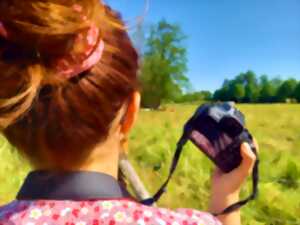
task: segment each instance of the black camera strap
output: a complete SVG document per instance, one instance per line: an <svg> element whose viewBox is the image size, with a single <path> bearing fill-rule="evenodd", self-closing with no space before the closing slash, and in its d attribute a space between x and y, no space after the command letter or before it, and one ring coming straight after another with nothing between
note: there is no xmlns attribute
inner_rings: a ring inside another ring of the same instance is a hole
<svg viewBox="0 0 300 225"><path fill-rule="evenodd" d="M166 192L166 188L176 168L180 158L181 153L185 144L186 144L188 140L189 132L185 132L178 142L176 150L173 159L169 172L168 178L157 192L152 198L146 199L141 201L142 204L151 206L152 205L159 200L162 195ZM256 154L257 158L257 159L254 166L252 174L252 194L246 199L238 202L228 207L220 213L213 214L215 215L213 216L218 216L230 213L240 208L246 204L250 201L255 199L258 193L259 172L258 171L259 163L258 156L256 150L254 146L250 146L255 154ZM249 136L250 135L246 129L237 139L235 139L233 144L241 143L245 141L246 141L245 134ZM251 135L250 138L252 138Z"/></svg>
<svg viewBox="0 0 300 225"><path fill-rule="evenodd" d="M257 159L254 166L252 174L252 191L251 195L247 198L236 203L228 207L220 213L216 213L212 215L217 216L218 216L227 214L237 210L246 204L250 201L255 199L258 193L258 185L259 177L258 172L259 160Z"/></svg>
<svg viewBox="0 0 300 225"><path fill-rule="evenodd" d="M184 146L187 143L188 139L185 133L178 142L177 145L177 146L173 159L169 172L168 178L167 179L163 184L159 190L157 192L152 198L146 199L141 201L142 204L151 206L152 205L159 200L163 193L164 194L166 192L166 188L176 168L179 161L180 156Z"/></svg>

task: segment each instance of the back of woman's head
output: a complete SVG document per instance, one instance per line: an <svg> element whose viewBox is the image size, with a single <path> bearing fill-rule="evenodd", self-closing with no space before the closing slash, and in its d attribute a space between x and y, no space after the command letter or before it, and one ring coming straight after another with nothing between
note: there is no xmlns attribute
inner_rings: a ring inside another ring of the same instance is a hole
<svg viewBox="0 0 300 225"><path fill-rule="evenodd" d="M137 72L138 57L132 45L122 22L117 14L98 0L28 0L24 1L16 0L1 0L0 7L0 127L8 140L30 159L36 165L50 163L58 168L63 168L72 164L79 164L89 153L92 148L108 136L110 125L119 110L124 103L138 87ZM90 42L91 31L97 43L89 53L97 50L95 46L101 45L101 57L97 64L87 70L74 69L75 73L68 72L69 66L85 60L86 54L81 54Z"/></svg>

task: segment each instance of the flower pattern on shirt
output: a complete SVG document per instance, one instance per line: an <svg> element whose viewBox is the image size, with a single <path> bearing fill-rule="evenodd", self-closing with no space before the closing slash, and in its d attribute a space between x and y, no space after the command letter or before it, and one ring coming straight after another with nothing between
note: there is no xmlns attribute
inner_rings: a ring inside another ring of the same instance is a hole
<svg viewBox="0 0 300 225"><path fill-rule="evenodd" d="M42 213L40 209L34 209L30 211L30 218L37 219L39 219L42 215Z"/></svg>
<svg viewBox="0 0 300 225"><path fill-rule="evenodd" d="M210 214L191 209L179 209L175 211L162 208L157 208L145 206L131 200L122 199L120 200L105 200L83 201L43 201L39 200L35 201L15 201L1 208L0 209L0 225L127 225L222 225L219 221Z"/></svg>

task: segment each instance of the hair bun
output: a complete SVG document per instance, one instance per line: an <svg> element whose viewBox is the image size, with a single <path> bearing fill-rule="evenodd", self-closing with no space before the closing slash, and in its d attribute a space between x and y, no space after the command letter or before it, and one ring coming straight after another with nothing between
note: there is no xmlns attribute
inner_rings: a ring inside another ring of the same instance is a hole
<svg viewBox="0 0 300 225"><path fill-rule="evenodd" d="M89 27L94 21L98 21L100 5L98 0L49 0L45 1L29 0L24 1L16 0L0 0L0 69L3 73L0 77L0 87L4 86L0 93L0 129L4 129L13 123L29 110L41 86L47 83L55 82L57 78L51 76L51 60L64 56L73 49L76 38L79 33ZM54 68L53 73L57 72Z"/></svg>

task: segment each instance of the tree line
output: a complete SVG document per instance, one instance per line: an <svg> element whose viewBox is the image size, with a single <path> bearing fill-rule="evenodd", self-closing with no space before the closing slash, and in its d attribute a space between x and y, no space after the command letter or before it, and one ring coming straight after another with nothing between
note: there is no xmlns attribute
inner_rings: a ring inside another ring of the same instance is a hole
<svg viewBox="0 0 300 225"><path fill-rule="evenodd" d="M259 77L252 71L248 71L240 74L235 77L236 78L230 80L226 79L223 83L222 87L214 92L212 99L216 101L233 101L243 103L265 103L288 102L300 102L300 82L292 78L285 80L278 78L269 79L268 75L263 75Z"/></svg>
<svg viewBox="0 0 300 225"><path fill-rule="evenodd" d="M144 46L140 53L142 56L140 74L140 78L142 86L142 107L158 109L162 102L174 102L181 103L207 100L222 101L233 101L243 103L263 103L286 102L300 102L300 81L293 79L282 80L278 78L271 79L266 75L258 76L252 71L241 73L233 79L226 79L221 87L213 93L206 91L192 91L192 86L186 74L187 70L187 51L184 44L186 38L179 25L170 23L165 20L162 20L156 24L153 24L146 32L142 27L138 27L137 33L134 35L135 43L139 46ZM140 44L142 39L144 43Z"/></svg>

